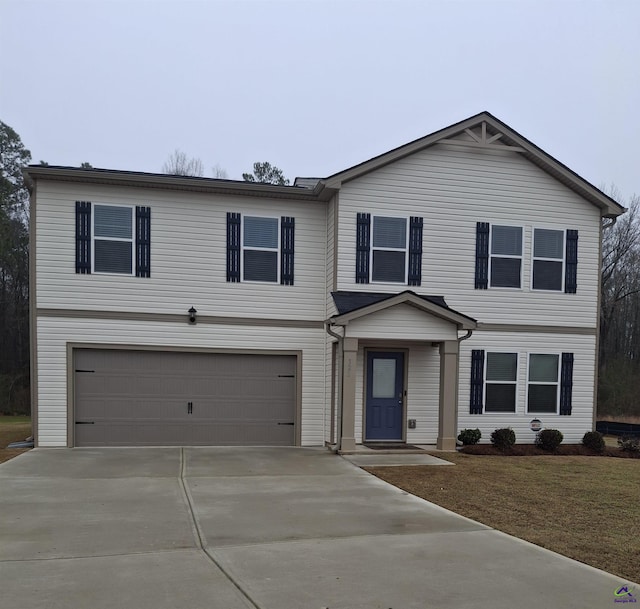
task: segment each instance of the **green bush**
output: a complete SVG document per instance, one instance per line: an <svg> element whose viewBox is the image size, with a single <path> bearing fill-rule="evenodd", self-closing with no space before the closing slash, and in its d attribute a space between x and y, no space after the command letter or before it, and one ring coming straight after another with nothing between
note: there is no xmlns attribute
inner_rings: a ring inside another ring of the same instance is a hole
<svg viewBox="0 0 640 609"><path fill-rule="evenodd" d="M561 443L563 439L563 435L558 429L544 429L537 433L535 441L535 445L540 448L547 451L555 451Z"/></svg>
<svg viewBox="0 0 640 609"><path fill-rule="evenodd" d="M584 434L582 441L582 444L587 448L595 452L600 453L604 451L605 447L605 443L603 435L599 432L595 431L591 431Z"/></svg>
<svg viewBox="0 0 640 609"><path fill-rule="evenodd" d="M516 440L515 432L510 428L500 428L491 433L491 441L493 445L497 448L501 450L508 450L515 444Z"/></svg>
<svg viewBox="0 0 640 609"><path fill-rule="evenodd" d="M640 452L640 438L632 436L626 435L618 438L618 444L621 450L628 452Z"/></svg>
<svg viewBox="0 0 640 609"><path fill-rule="evenodd" d="M476 445L481 438L481 431L477 428L475 429L463 429L460 433L457 438L464 446L470 445Z"/></svg>

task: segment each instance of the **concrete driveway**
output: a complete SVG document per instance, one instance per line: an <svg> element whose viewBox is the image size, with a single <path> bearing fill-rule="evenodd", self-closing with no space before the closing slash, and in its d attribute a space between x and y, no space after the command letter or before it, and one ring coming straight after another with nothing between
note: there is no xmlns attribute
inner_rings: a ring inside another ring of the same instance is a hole
<svg viewBox="0 0 640 609"><path fill-rule="evenodd" d="M577 609L614 607L614 590L625 581L493 530L407 494L371 476L347 460L320 449L280 448L114 448L110 449L36 449L0 466L0 603L1 607L63 609L167 608L186 609L311 609L540 608Z"/></svg>

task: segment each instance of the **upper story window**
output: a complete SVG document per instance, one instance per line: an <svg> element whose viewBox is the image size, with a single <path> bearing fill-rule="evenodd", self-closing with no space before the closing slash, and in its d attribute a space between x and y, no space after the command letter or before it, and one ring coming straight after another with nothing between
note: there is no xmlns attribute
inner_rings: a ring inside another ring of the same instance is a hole
<svg viewBox="0 0 640 609"><path fill-rule="evenodd" d="M356 217L356 260L355 277L356 283L398 283L414 286L421 286L423 222L423 217L404 217L372 216L368 213L358 213Z"/></svg>
<svg viewBox="0 0 640 609"><path fill-rule="evenodd" d="M133 216L134 208L127 206L106 205L96 204L93 216L93 272L133 274L133 256L134 252L133 235L134 220Z"/></svg>
<svg viewBox="0 0 640 609"><path fill-rule="evenodd" d="M373 216L373 234L372 247L371 278L373 282L386 282L407 283L407 218Z"/></svg>
<svg viewBox="0 0 640 609"><path fill-rule="evenodd" d="M151 211L149 207L124 205L96 204L84 201L76 201L76 274L115 273L125 275L135 275L139 277L150 277L151 269Z"/></svg>
<svg viewBox="0 0 640 609"><path fill-rule="evenodd" d="M498 225L492 225L490 234L491 244L490 250L491 254L490 265L490 283L491 287L521 288L523 236L522 227Z"/></svg>
<svg viewBox="0 0 640 609"><path fill-rule="evenodd" d="M243 221L243 281L254 281L278 282L279 267L278 263L279 253L279 222L277 218L244 216Z"/></svg>
<svg viewBox="0 0 640 609"><path fill-rule="evenodd" d="M291 217L276 218L272 217L243 216L239 213L228 212L227 217L227 254L226 277L228 282L253 281L294 285L294 276L295 219Z"/></svg>
<svg viewBox="0 0 640 609"><path fill-rule="evenodd" d="M547 229L537 228L524 230L522 227L491 224L487 222L476 222L475 289L485 289L492 287L522 288L523 257L524 241L531 243L532 254L531 271L531 289L538 290L561 291L574 294L577 292L578 267L578 231L573 229Z"/></svg>
<svg viewBox="0 0 640 609"><path fill-rule="evenodd" d="M565 236L565 231L535 228L533 232L533 256L532 289L562 291L564 278Z"/></svg>

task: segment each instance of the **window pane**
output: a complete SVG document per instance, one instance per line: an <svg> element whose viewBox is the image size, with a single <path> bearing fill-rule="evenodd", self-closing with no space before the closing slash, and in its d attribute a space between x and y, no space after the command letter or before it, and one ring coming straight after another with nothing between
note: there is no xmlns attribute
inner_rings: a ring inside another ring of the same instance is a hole
<svg viewBox="0 0 640 609"><path fill-rule="evenodd" d="M395 397L396 374L396 359L390 359L374 358L372 368L372 398L391 398Z"/></svg>
<svg viewBox="0 0 640 609"><path fill-rule="evenodd" d="M559 356L551 354L531 354L529 362L529 380L536 382L557 382L558 378L558 364Z"/></svg>
<svg viewBox="0 0 640 609"><path fill-rule="evenodd" d="M490 412L515 412L515 400L516 388L515 384L494 384L486 383L486 398L485 411Z"/></svg>
<svg viewBox="0 0 640 609"><path fill-rule="evenodd" d="M555 290L560 291L562 288L562 271L563 263L561 262L534 260L533 265L533 289Z"/></svg>
<svg viewBox="0 0 640 609"><path fill-rule="evenodd" d="M492 243L491 254L514 255L522 255L522 227L498 226L492 226L491 243Z"/></svg>
<svg viewBox="0 0 640 609"><path fill-rule="evenodd" d="M278 249L278 219L274 218L263 218L244 216L244 247L273 248Z"/></svg>
<svg viewBox="0 0 640 609"><path fill-rule="evenodd" d="M536 413L555 413L557 410L557 385L533 385L529 384L528 401L528 411Z"/></svg>
<svg viewBox="0 0 640 609"><path fill-rule="evenodd" d="M378 251L374 250L373 255L373 267L372 280L384 282L396 282L405 283L405 252Z"/></svg>
<svg viewBox="0 0 640 609"><path fill-rule="evenodd" d="M277 282L277 252L249 250L245 250L243 259L244 263L244 280L251 281L256 281Z"/></svg>
<svg viewBox="0 0 640 609"><path fill-rule="evenodd" d="M521 274L521 259L517 258L499 258L491 257L491 287L510 287L521 288L520 278Z"/></svg>
<svg viewBox="0 0 640 609"><path fill-rule="evenodd" d="M373 247L396 248L406 248L406 218L396 218L374 217L373 230Z"/></svg>
<svg viewBox="0 0 640 609"><path fill-rule="evenodd" d="M564 255L564 232L562 231L543 229L535 229L534 234L534 257L553 258L563 259Z"/></svg>
<svg viewBox="0 0 640 609"><path fill-rule="evenodd" d="M487 353L487 370L486 375L487 381L515 381L517 373L517 353Z"/></svg>
<svg viewBox="0 0 640 609"><path fill-rule="evenodd" d="M97 237L132 238L132 209L128 207L116 206L95 205L94 234Z"/></svg>
<svg viewBox="0 0 640 609"><path fill-rule="evenodd" d="M111 241L95 240L95 257L94 268L96 272L103 272L132 274L132 243L125 241Z"/></svg>

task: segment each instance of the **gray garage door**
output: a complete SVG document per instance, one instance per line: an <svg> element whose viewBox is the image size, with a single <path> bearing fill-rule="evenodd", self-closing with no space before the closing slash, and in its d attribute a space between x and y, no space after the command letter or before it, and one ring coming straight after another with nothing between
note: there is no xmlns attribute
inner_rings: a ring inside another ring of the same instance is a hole
<svg viewBox="0 0 640 609"><path fill-rule="evenodd" d="M296 379L296 356L282 355L213 354L172 352L101 350L78 349L74 351L75 383L75 446L252 445L295 445Z"/></svg>

